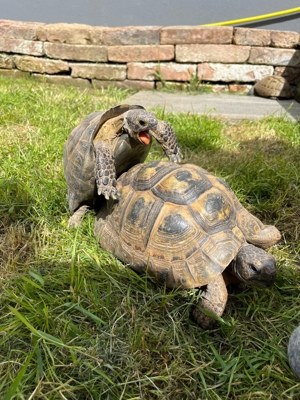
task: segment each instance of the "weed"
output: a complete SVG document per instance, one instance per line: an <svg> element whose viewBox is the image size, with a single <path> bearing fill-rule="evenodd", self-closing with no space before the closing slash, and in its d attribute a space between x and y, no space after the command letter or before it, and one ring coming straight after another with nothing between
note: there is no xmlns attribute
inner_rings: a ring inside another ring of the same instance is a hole
<svg viewBox="0 0 300 400"><path fill-rule="evenodd" d="M155 70L154 75L157 81L156 85L161 91L174 93L179 91L186 92L190 94L198 94L211 93L212 91L211 87L207 84L202 83L199 79L196 73L189 71L190 79L188 83L182 82L177 82L167 81L164 79L160 64L158 64L156 71Z"/></svg>

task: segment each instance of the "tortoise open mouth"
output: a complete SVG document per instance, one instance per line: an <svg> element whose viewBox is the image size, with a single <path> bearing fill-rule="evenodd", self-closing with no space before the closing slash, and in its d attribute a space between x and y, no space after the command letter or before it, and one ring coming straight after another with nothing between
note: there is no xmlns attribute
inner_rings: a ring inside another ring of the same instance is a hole
<svg viewBox="0 0 300 400"><path fill-rule="evenodd" d="M141 143L145 145L148 145L149 144L151 140L151 135L150 137L149 131L142 131L138 133L138 137Z"/></svg>

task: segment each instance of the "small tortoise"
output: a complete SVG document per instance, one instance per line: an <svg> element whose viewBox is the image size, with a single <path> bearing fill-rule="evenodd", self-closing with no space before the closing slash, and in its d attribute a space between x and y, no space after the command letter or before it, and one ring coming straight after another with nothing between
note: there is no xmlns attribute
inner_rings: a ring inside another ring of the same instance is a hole
<svg viewBox="0 0 300 400"><path fill-rule="evenodd" d="M292 370L299 380L300 378L300 326L296 327L298 328L295 328L290 337L288 344L288 355L289 363L291 367Z"/></svg>
<svg viewBox="0 0 300 400"><path fill-rule="evenodd" d="M202 299L192 313L196 321L204 329L211 328L215 319L205 313L203 309L220 317L225 309L228 295L226 285L233 283L244 282L262 287L272 285L276 276L276 266L274 257L262 249L275 244L280 238L280 232L273 226L264 224L244 208L226 183L199 167L191 164L179 165L164 161L156 161L145 164L138 164L122 175L117 182L117 187L121 194L120 202L110 200L98 211L94 231L102 248L110 252L123 262L128 264L138 273L148 273L158 282L172 288L203 288Z"/></svg>
<svg viewBox="0 0 300 400"><path fill-rule="evenodd" d="M147 112L142 106L124 104L112 108L105 112L96 112L89 115L72 131L64 147L64 172L68 190L68 198L69 208L72 215L69 221L69 226L78 226L83 216L89 207L94 207L101 194L107 199L111 198L116 199L118 195L116 187L116 177L134 165L143 162L149 153L152 141L152 136L160 143L165 153L172 162L180 162L182 155L174 131L166 121L157 120L154 114Z"/></svg>
<svg viewBox="0 0 300 400"><path fill-rule="evenodd" d="M292 89L290 85L285 78L281 76L274 75L272 76L268 76L257 82L254 86L254 93L262 97L268 97L273 99L282 98L289 98L293 97Z"/></svg>

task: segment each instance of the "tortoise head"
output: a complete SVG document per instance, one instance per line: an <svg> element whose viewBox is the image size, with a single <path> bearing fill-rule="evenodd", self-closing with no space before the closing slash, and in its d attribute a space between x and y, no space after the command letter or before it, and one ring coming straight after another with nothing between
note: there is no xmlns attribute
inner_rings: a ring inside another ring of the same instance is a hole
<svg viewBox="0 0 300 400"><path fill-rule="evenodd" d="M262 249L250 244L247 244L241 247L235 259L232 264L232 268L231 272L239 279L244 282L253 285L262 287L271 286L274 282L276 278L276 265L275 258Z"/></svg>
<svg viewBox="0 0 300 400"><path fill-rule="evenodd" d="M124 120L123 129L130 137L144 145L148 145L151 141L151 135L150 130L156 130L158 122L154 114L150 113L145 110L141 109L134 109L127 111L124 115Z"/></svg>

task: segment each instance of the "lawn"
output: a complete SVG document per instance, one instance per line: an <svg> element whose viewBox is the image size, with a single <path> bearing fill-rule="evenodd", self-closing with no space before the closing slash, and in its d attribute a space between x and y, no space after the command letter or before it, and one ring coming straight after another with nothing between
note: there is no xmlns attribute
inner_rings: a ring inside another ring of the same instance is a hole
<svg viewBox="0 0 300 400"><path fill-rule="evenodd" d="M282 240L269 250L277 259L278 277L274 286L267 289L259 289L242 285L230 290L229 300L222 321L213 330L203 331L192 321L191 312L198 291L168 290L137 274L100 248L93 234L94 213L89 212L78 229L69 229L67 225L69 216L62 162L63 145L72 129L89 113L123 103L129 93L120 90L90 91L40 84L30 80L11 80L0 76L0 368L0 396L2 400L15 399L72 399L149 400L300 399L300 383L291 372L287 357L287 345L290 334L300 322L300 239L300 125L278 118L270 118L259 121L246 121L234 124L202 116L166 113L161 109L154 110L158 118L167 120L174 128L185 157L184 161L197 164L226 180L246 208L267 224L275 224L282 234ZM147 160L159 159L165 156L155 143Z"/></svg>

